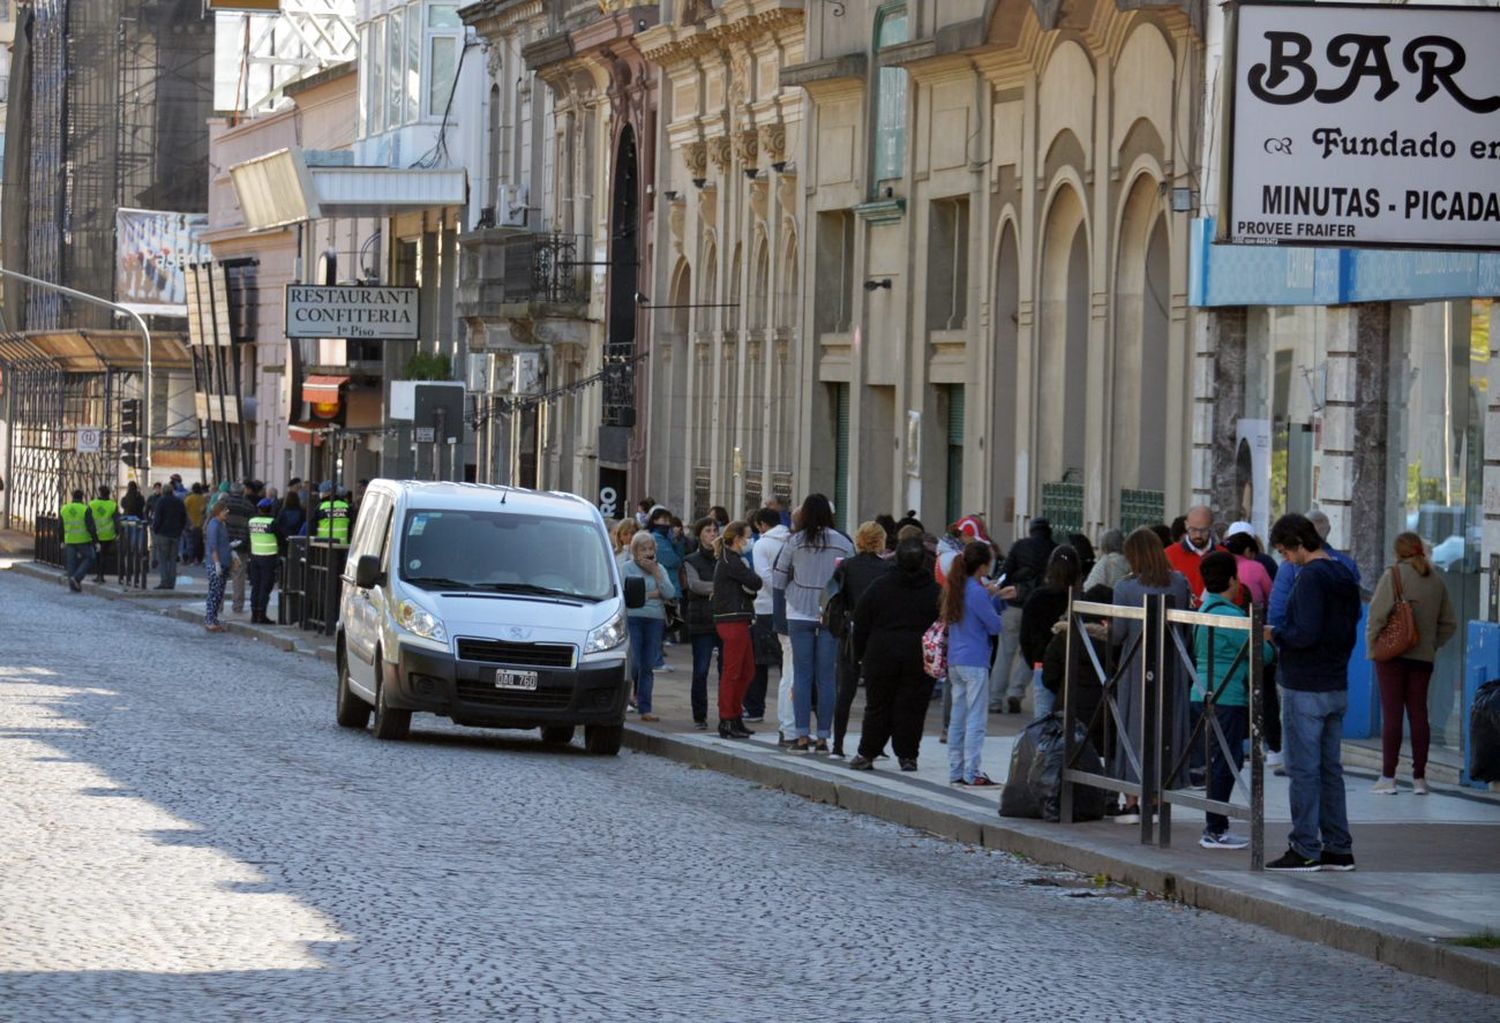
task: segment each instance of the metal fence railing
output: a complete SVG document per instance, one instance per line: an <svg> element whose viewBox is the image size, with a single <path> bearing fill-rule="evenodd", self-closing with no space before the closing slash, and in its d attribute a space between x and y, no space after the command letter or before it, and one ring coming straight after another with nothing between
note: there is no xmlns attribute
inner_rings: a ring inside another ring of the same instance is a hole
<svg viewBox="0 0 1500 1023"><path fill-rule="evenodd" d="M62 526L60 518L55 515L36 515L33 534L35 543L34 558L36 562L60 568L64 567L64 559L62 541Z"/></svg>
<svg viewBox="0 0 1500 1023"><path fill-rule="evenodd" d="M302 605L301 628L332 636L336 630L339 614L341 579L348 554L348 545L322 540L308 541Z"/></svg>
<svg viewBox="0 0 1500 1023"><path fill-rule="evenodd" d="M301 536L288 538L285 553L280 563L278 585L280 596L278 602L277 623L283 625L296 625L302 628L306 589L308 547L309 539Z"/></svg>
<svg viewBox="0 0 1500 1023"><path fill-rule="evenodd" d="M1148 595L1139 607L1071 601L1062 705L1064 722L1076 721L1082 686L1097 685L1103 692L1091 719L1081 722L1089 733L1099 724L1106 743L1119 751L1136 780L1078 769L1083 750L1072 727L1066 727L1059 819L1073 822L1074 785L1082 784L1138 798L1140 805L1140 842L1167 847L1171 845L1173 804L1250 822L1251 870L1264 868L1263 654L1261 640L1263 613L1252 606L1248 617L1206 614L1170 608L1165 594ZM1243 665L1246 672L1250 780L1248 786L1233 765L1240 760L1214 713L1229 683ZM1233 790L1244 796L1246 803L1210 799L1187 784L1195 749L1203 749L1205 770L1217 755L1225 757L1233 770ZM1182 743L1178 723L1187 712L1191 686L1201 676L1192 645L1194 629L1209 629L1203 676L1204 708ZM1086 628L1086 617L1126 623L1124 640L1117 657L1111 658L1108 643L1102 653ZM1244 634L1246 640L1217 685L1214 635L1221 630ZM1078 677L1078 666L1084 665L1093 678Z"/></svg>
<svg viewBox="0 0 1500 1023"><path fill-rule="evenodd" d="M119 522L115 546L116 564L119 584L124 588L147 589L151 563L150 532L148 524L138 519Z"/></svg>

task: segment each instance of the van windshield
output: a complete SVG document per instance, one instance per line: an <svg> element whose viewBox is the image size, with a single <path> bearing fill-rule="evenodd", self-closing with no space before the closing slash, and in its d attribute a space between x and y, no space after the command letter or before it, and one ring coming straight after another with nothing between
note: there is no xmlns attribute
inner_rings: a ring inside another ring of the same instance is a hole
<svg viewBox="0 0 1500 1023"><path fill-rule="evenodd" d="M609 598L615 593L606 539L593 523L499 511L467 510L411 510L402 526L400 577L409 584L431 590L483 590L596 601Z"/></svg>

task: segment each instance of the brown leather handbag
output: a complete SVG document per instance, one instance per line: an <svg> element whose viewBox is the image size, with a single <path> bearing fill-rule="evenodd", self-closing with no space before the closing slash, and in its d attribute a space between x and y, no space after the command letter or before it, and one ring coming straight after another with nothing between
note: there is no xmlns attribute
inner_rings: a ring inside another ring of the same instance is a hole
<svg viewBox="0 0 1500 1023"><path fill-rule="evenodd" d="M1401 656L1413 649L1419 643L1419 633L1412 605L1404 597L1398 565L1391 568L1395 602L1369 653L1372 661L1387 661Z"/></svg>

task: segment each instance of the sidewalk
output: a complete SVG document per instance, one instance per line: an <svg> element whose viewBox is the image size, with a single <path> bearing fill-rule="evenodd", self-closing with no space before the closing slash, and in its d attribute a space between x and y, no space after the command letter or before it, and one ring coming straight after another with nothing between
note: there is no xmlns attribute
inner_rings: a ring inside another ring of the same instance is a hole
<svg viewBox="0 0 1500 1023"><path fill-rule="evenodd" d="M750 741L729 741L693 728L690 707L690 649L669 645L666 658L672 670L656 674L654 703L660 722L642 723L632 714L625 743L633 749L719 770L771 787L953 839L1005 850L1134 887L1298 937L1361 954L1397 968L1500 996L1500 950L1475 950L1450 943L1500 929L1500 798L1438 784L1428 797L1370 795L1374 774L1346 765L1349 810L1359 868L1356 872L1284 876L1249 871L1249 853L1200 849L1201 814L1174 807L1172 848L1140 845L1137 829L1106 821L1067 825L999 817L999 790L958 790L947 785L947 747L939 743L941 700L931 704L917 773L901 773L892 759L879 761L874 772L852 772L844 759L789 754L776 749L774 671L767 719ZM204 586L201 569L188 569L175 592L123 591L112 583L88 591L108 599L126 599L195 624L201 622ZM255 626L227 609L223 619L229 631L333 662L333 646L328 639L287 626ZM1006 779L1013 736L1031 720L1023 715L991 715L982 766L996 781ZM1287 781L1267 773L1266 844L1268 859L1281 854L1288 826ZM61 582L57 570L17 560L14 571ZM846 750L855 750L863 708L863 694L855 700ZM713 682L709 687L710 727L715 723Z"/></svg>

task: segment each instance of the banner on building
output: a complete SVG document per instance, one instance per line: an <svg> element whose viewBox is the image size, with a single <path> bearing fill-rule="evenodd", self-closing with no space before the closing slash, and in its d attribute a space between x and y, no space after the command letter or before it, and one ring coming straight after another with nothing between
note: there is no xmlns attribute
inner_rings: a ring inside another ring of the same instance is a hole
<svg viewBox="0 0 1500 1023"><path fill-rule="evenodd" d="M1233 520L1250 522L1262 544L1268 543L1270 527L1270 504L1272 457L1272 436L1271 421L1264 419L1241 419L1237 422L1234 505L1232 516Z"/></svg>
<svg viewBox="0 0 1500 1023"><path fill-rule="evenodd" d="M417 340L419 336L419 297L417 288L380 286L331 286L292 284L287 286L285 308L285 333L288 338L337 338L363 340Z"/></svg>
<svg viewBox="0 0 1500 1023"><path fill-rule="evenodd" d="M1265 244L1459 248L1500 247L1500 59L1500 9L1242 1L1234 8L1228 100L1227 172L1219 241Z"/></svg>
<svg viewBox="0 0 1500 1023"><path fill-rule="evenodd" d="M185 267L211 260L211 251L200 239L208 224L208 215L120 208L116 214L116 300L122 304L147 307L170 307L162 311L181 315L186 303Z"/></svg>

